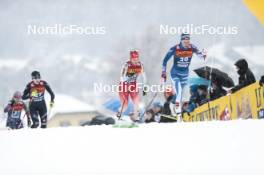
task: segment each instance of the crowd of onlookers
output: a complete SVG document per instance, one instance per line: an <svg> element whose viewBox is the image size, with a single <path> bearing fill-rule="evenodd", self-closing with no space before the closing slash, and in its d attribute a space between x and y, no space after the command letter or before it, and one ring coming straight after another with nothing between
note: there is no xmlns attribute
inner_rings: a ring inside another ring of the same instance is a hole
<svg viewBox="0 0 264 175"><path fill-rule="evenodd" d="M184 102L182 106L182 112L190 113L196 108L210 101L215 100L228 94L233 93L247 86L256 82L255 76L249 68L247 61L244 59L239 59L235 64L236 70L239 76L238 80L238 84L229 90L224 90L222 79L216 76L212 76L211 82L211 86L209 87L205 85L201 85L197 84L190 86L190 98L188 102ZM165 101L164 105L158 102L154 102L151 108L147 110L143 118L144 122L148 123L151 122L175 122L177 119L172 116L173 99L174 93L172 88L166 88L164 93ZM262 76L259 83L262 87L264 83L264 76Z"/></svg>

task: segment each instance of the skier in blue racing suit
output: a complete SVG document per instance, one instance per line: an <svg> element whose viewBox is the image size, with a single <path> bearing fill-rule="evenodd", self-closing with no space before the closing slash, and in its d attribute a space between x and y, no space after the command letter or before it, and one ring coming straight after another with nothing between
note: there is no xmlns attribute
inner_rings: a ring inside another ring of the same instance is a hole
<svg viewBox="0 0 264 175"><path fill-rule="evenodd" d="M187 85L189 73L189 65L190 65L193 54L194 53L199 57L205 60L206 56L205 52L203 50L202 52L197 49L197 47L190 43L190 35L188 34L183 34L185 33L181 34L181 42L170 49L163 60L162 69L162 77L165 83L166 81L167 76L166 75L166 71L167 63L172 56L174 56L174 62L172 68L170 72L172 83L176 94L172 102L175 103L175 111L178 116L181 112L181 108L182 94L183 88Z"/></svg>

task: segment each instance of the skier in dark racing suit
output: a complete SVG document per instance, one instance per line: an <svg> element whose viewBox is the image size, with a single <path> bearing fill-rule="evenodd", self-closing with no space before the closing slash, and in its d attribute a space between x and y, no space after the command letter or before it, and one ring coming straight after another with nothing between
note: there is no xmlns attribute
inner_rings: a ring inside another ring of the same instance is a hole
<svg viewBox="0 0 264 175"><path fill-rule="evenodd" d="M41 79L40 73L38 71L34 71L31 73L32 81L28 83L22 97L23 100L29 99L30 100L29 104L29 108L31 117L33 123L31 127L31 128L35 128L39 127L39 117L41 123L40 127L42 128L46 128L47 126L47 108L46 103L44 98L45 90L47 90L51 97L50 106L51 107L53 107L54 101L55 96L52 90L46 81L42 80Z"/></svg>
<svg viewBox="0 0 264 175"><path fill-rule="evenodd" d="M18 129L23 128L23 123L22 121L24 117L21 118L22 111L24 110L27 117L28 126L32 125L31 124L29 113L25 103L22 100L22 93L18 91L14 93L13 97L9 102L7 106L5 107L4 112L9 114L8 115L6 126L10 128L11 129Z"/></svg>

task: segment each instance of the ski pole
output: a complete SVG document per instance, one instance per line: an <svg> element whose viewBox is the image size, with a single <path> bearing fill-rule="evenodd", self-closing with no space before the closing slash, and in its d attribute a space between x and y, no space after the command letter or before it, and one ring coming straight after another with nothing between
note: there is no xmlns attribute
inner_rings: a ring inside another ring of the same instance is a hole
<svg viewBox="0 0 264 175"><path fill-rule="evenodd" d="M25 113L20 122L18 126L18 129L22 126L23 122L24 119L27 113Z"/></svg>
<svg viewBox="0 0 264 175"><path fill-rule="evenodd" d="M143 118L145 114L149 107L150 107L157 96L158 95L158 91L156 92L155 93L153 97L148 104L145 109L142 115L141 114L141 118ZM166 82L163 82L161 86L164 87L164 83Z"/></svg>
<svg viewBox="0 0 264 175"><path fill-rule="evenodd" d="M146 107L142 115L141 114L142 118L145 114L147 110L152 104L158 94L158 92L156 92Z"/></svg>
<svg viewBox="0 0 264 175"><path fill-rule="evenodd" d="M212 71L213 67L211 65L209 75L209 82L207 90L208 96L208 102L207 103L208 105L209 117L211 121L212 119L211 109L209 108L211 108L210 103L211 98L210 93L211 84L212 82L211 83L212 79ZM206 67L205 68L206 70Z"/></svg>
<svg viewBox="0 0 264 175"><path fill-rule="evenodd" d="M121 118L123 111L125 100L123 100L121 107L120 114L119 112L117 116L119 121L120 119L121 121Z"/></svg>
<svg viewBox="0 0 264 175"><path fill-rule="evenodd" d="M50 108L47 115L47 119L49 117L52 111L53 106L50 106Z"/></svg>

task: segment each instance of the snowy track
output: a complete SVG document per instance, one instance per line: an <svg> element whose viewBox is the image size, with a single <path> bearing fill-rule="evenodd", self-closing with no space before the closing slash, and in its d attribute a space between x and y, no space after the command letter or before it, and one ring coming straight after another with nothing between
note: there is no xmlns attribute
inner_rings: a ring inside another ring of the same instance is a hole
<svg viewBox="0 0 264 175"><path fill-rule="evenodd" d="M113 128L109 126L78 127L74 128L55 128L43 130L32 130L28 129L16 131L0 131L0 174L5 175L59 175L63 174L72 175L107 175L111 174L118 175L123 175L127 174L136 175L142 174L161 175L184 175L189 174L194 175L264 175L264 169L263 163L264 155L264 120L248 120L244 121L214 122L190 123L168 124L156 124L142 125L138 128L124 129L126 128Z"/></svg>

